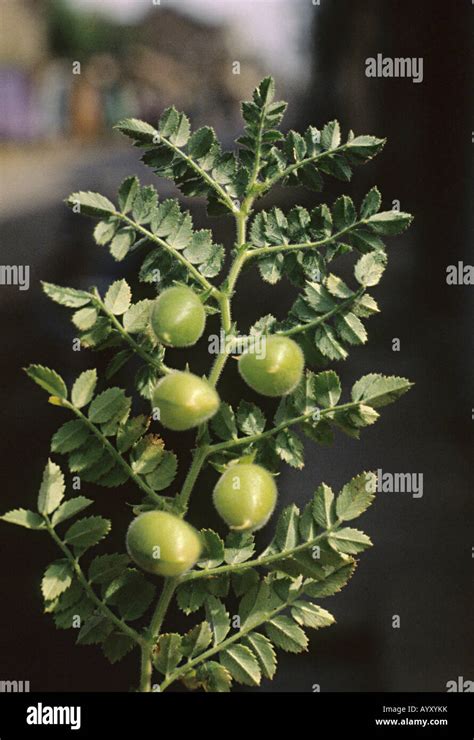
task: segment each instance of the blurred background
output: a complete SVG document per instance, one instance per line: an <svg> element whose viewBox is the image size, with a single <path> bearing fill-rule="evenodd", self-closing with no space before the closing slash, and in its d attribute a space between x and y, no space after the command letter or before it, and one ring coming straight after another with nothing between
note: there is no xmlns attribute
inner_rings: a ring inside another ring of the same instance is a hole
<svg viewBox="0 0 474 740"><path fill-rule="evenodd" d="M85 188L113 196L123 177L136 172L145 184L157 179L139 163L138 153L110 128L122 116L142 117L153 123L168 104L188 112L194 127L211 123L228 149L241 127L239 104L266 73L276 76L278 96L291 102L284 127L300 128L338 117L343 129L389 137L384 152L372 163L358 169L351 185L328 181L322 198L329 202L346 191L358 202L373 183L381 188L386 210L396 201L417 218L409 233L390 240L388 274L374 292L384 312L369 323L369 346L353 349L348 361L338 366L345 388L367 371L409 376L417 384L410 394L384 411L377 425L364 431L360 442L339 436L331 449L308 446L304 473L283 469L280 478L280 504L303 503L321 480L338 488L363 469L424 474L424 496L417 499L406 493L383 493L361 524L374 540L349 587L326 603L338 620L333 628L312 634L309 653L296 656L282 654L276 680L261 684L264 691L344 691L445 691L447 681L474 678L472 614L474 481L473 286L446 286L446 266L472 262L473 140L471 23L474 7L470 2L448 3L351 0L141 0L2 0L0 7L0 113L1 265L30 265L31 289L0 285L2 337L0 401L3 414L1 511L34 504L52 434L65 418L20 371L27 363L38 362L58 369L69 382L86 367L104 367L105 357L74 351L68 312L50 303L40 292L40 279L78 287L105 286L119 274L134 283L134 259L118 266L92 242L92 221L71 214L61 202L70 192ZM2 524L0 533L1 579L0 679L30 680L32 690L122 690L135 685L138 657L133 653L112 669L96 647L74 647L72 633L56 631L49 617L43 615L39 586L42 567L57 556L54 546L40 535ZM242 280L235 314L243 331L260 315L276 309L280 319L295 298L294 290L284 281L272 289L250 271ZM121 549L134 491L125 486L115 491L89 486L99 512L111 516L115 525L107 547ZM365 59L378 55L423 58L423 80L365 77ZM196 525L220 527L208 499L216 475L209 471L200 478L189 517ZM313 194L281 189L270 197L285 209L297 202L310 207L320 201ZM223 380L222 395L232 402L251 397L232 367ZM186 470L192 435L168 435L169 444L181 457L180 475ZM232 244L232 223L224 218L211 223L217 241ZM205 371L208 359L204 340L193 355L192 369ZM199 228L206 222L202 202L186 199ZM186 629L188 621L171 611L168 627ZM186 360L177 351L168 355L169 363L181 368ZM160 194L175 194L169 181L156 181ZM400 338L400 351L392 351L392 338ZM393 615L400 616L400 628L392 628ZM265 529L259 536L263 546L269 536Z"/></svg>

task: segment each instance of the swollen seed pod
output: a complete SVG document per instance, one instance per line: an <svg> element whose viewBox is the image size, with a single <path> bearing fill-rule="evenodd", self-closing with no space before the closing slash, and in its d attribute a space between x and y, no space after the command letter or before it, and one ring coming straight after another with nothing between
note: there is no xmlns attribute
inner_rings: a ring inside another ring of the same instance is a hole
<svg viewBox="0 0 474 740"><path fill-rule="evenodd" d="M216 510L230 528L241 531L246 530L258 530L266 524L274 510L277 498L277 487L273 477L262 465L238 463L229 467L218 480L213 493L213 500Z"/></svg>
<svg viewBox="0 0 474 740"><path fill-rule="evenodd" d="M131 559L141 568L147 572L167 577L180 575L189 569L198 561L202 548L202 543L199 535L190 524L169 513L162 511L150 511L139 515L129 526L126 537L126 546Z"/></svg>
<svg viewBox="0 0 474 740"><path fill-rule="evenodd" d="M160 422L167 428L176 431L183 431L195 427L211 418L218 410L220 403L218 394L208 381L189 372L175 371L159 380L153 394L153 406L158 409Z"/></svg>
<svg viewBox="0 0 474 740"><path fill-rule="evenodd" d="M176 286L164 290L154 302L151 314L151 325L154 332L159 341L167 346L180 347L187 347L196 343L204 332L206 317L205 310L199 297L189 288L185 286Z"/></svg>

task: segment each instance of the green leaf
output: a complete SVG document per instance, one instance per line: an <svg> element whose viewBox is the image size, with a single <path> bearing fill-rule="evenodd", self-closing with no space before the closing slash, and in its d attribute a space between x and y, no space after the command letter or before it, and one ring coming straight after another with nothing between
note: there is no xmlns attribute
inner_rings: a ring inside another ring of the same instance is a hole
<svg viewBox="0 0 474 740"><path fill-rule="evenodd" d="M341 384L338 376L333 370L321 372L314 376L313 386L314 388L314 393L317 401L322 407L327 408L337 405L341 395Z"/></svg>
<svg viewBox="0 0 474 740"><path fill-rule="evenodd" d="M32 364L25 369L26 374L37 384L49 393L62 399L67 399L67 389L64 381L58 373L51 369L37 364Z"/></svg>
<svg viewBox="0 0 474 740"><path fill-rule="evenodd" d="M101 194L89 191L87 192L80 191L72 194L67 198L66 203L76 211L78 210L83 214L95 216L107 216L115 214L115 207L111 201Z"/></svg>
<svg viewBox="0 0 474 740"><path fill-rule="evenodd" d="M283 509L279 517L276 528L274 541L277 551L286 551L296 547L299 542L298 521L299 523L299 509L293 503Z"/></svg>
<svg viewBox="0 0 474 740"><path fill-rule="evenodd" d="M102 443L94 435L89 435L82 446L74 450L69 456L68 461L70 472L81 473L94 464L102 457L104 450Z"/></svg>
<svg viewBox="0 0 474 740"><path fill-rule="evenodd" d="M187 615L188 615L196 611L203 606L208 595L206 588L206 584L200 579L196 579L196 580L180 584L177 590L177 602L180 609Z"/></svg>
<svg viewBox="0 0 474 740"><path fill-rule="evenodd" d="M376 489L376 476L373 472L367 473L364 472L355 477L343 487L336 501L336 514L338 519L342 521L348 521L357 518L369 507L373 500Z"/></svg>
<svg viewBox="0 0 474 740"><path fill-rule="evenodd" d="M352 389L351 396L353 401L361 401L375 408L380 408L393 402L411 388L413 383L402 377L390 376L385 376L381 374L372 373L364 376L355 383Z"/></svg>
<svg viewBox="0 0 474 740"><path fill-rule="evenodd" d="M127 621L132 621L141 617L149 607L155 595L155 587L144 577L142 573L132 569L127 569L116 578L108 584L104 592L104 598L108 603L117 607L122 618Z"/></svg>
<svg viewBox="0 0 474 740"><path fill-rule="evenodd" d="M88 415L91 422L95 424L101 424L110 420L121 412L127 404L125 393L122 389L115 387L106 390L97 396L91 404L89 408Z"/></svg>
<svg viewBox="0 0 474 740"><path fill-rule="evenodd" d="M349 196L343 195L336 200L333 207L333 215L336 231L341 231L348 228L356 222L356 211L352 200Z"/></svg>
<svg viewBox="0 0 474 740"><path fill-rule="evenodd" d="M369 159L376 155L383 147L385 143L385 139L380 139L376 137L368 135L361 135L352 139L346 143L346 149L352 154L358 155L365 160Z"/></svg>
<svg viewBox="0 0 474 740"><path fill-rule="evenodd" d="M52 523L53 527L74 516L92 504L93 501L83 496L78 496L62 503L54 513L52 519Z"/></svg>
<svg viewBox="0 0 474 740"><path fill-rule="evenodd" d="M80 630L77 640L78 644L88 645L97 644L103 642L113 631L115 627L114 623L105 617L100 613L94 613L84 622Z"/></svg>
<svg viewBox="0 0 474 740"><path fill-rule="evenodd" d="M279 432L275 439L275 449L280 458L289 465L300 470L304 465L304 456L303 458L304 449L303 444L300 439L294 431L287 428L286 430Z"/></svg>
<svg viewBox="0 0 474 740"><path fill-rule="evenodd" d="M401 233L407 229L413 219L413 215L406 213L393 210L391 211L381 212L373 215L369 218L369 222L374 231L379 234L386 235L396 235Z"/></svg>
<svg viewBox="0 0 474 740"><path fill-rule="evenodd" d="M327 529L335 523L334 496L333 492L330 487L323 483L316 489L313 501L313 515L316 521L323 529Z"/></svg>
<svg viewBox="0 0 474 740"><path fill-rule="evenodd" d="M54 284L42 281L41 285L45 294L55 302L61 305L72 308L79 308L90 303L92 296L88 293L84 291L78 290L72 288L59 286Z"/></svg>
<svg viewBox="0 0 474 740"><path fill-rule="evenodd" d="M351 563L343 566L320 581L314 581L308 584L305 584L304 590L311 598L323 598L331 596L339 592L347 583L351 577L355 569L355 563Z"/></svg>
<svg viewBox="0 0 474 740"><path fill-rule="evenodd" d="M85 371L78 377L73 386L72 390L71 399L74 406L81 408L87 405L92 399L97 382L97 373L96 369L91 369L86 371Z"/></svg>
<svg viewBox="0 0 474 740"><path fill-rule="evenodd" d="M255 551L255 546L254 537L251 533L245 532L230 532L226 539L225 546L225 562L228 564L235 564L243 562L251 558Z"/></svg>
<svg viewBox="0 0 474 740"><path fill-rule="evenodd" d="M210 692L226 693L230 691L232 680L231 674L229 672L224 666L214 661L208 661L197 668L197 679L202 682L204 690Z"/></svg>
<svg viewBox="0 0 474 740"><path fill-rule="evenodd" d="M91 582L104 585L109 583L123 573L129 562L129 557L124 554L112 553L114 554L106 554L95 557L91 563L89 569L89 578Z"/></svg>
<svg viewBox="0 0 474 740"><path fill-rule="evenodd" d="M136 474L144 475L152 472L159 464L163 457L164 449L164 442L157 434L149 434L138 441L131 453L131 463L132 469Z"/></svg>
<svg viewBox="0 0 474 740"><path fill-rule="evenodd" d="M189 659L191 659L205 651L211 643L212 639L212 632L208 622L204 621L190 630L183 636L181 648L183 655Z"/></svg>
<svg viewBox="0 0 474 740"><path fill-rule="evenodd" d="M354 274L358 282L365 287L371 287L378 284L382 276L386 266L386 258L384 253L380 252L370 252L361 256L356 264L354 270Z"/></svg>
<svg viewBox="0 0 474 740"><path fill-rule="evenodd" d="M265 630L270 640L278 647L287 652L298 653L307 649L308 639L302 629L290 618L286 616L276 616L265 625Z"/></svg>
<svg viewBox="0 0 474 740"><path fill-rule="evenodd" d="M315 629L329 626L336 622L332 614L326 610L310 602L298 600L292 603L291 614L294 620L300 625Z"/></svg>
<svg viewBox="0 0 474 740"><path fill-rule="evenodd" d="M211 426L216 435L221 439L225 441L237 437L237 429L235 415L233 409L229 404L222 402L217 413L211 420Z"/></svg>
<svg viewBox="0 0 474 740"><path fill-rule="evenodd" d="M64 476L59 466L50 460L48 460L43 473L43 477L38 496L38 500L37 504L39 513L45 515L51 514L60 504L64 496L65 489Z"/></svg>
<svg viewBox="0 0 474 740"><path fill-rule="evenodd" d="M123 320L123 324L126 331L133 334L136 333L142 333L147 329L150 319L150 313L153 302L147 298L143 300L131 305L129 309L124 313Z"/></svg>
<svg viewBox="0 0 474 740"><path fill-rule="evenodd" d="M183 656L182 646L181 645L182 639L180 635L176 633L169 633L160 635L158 642L153 651L153 661L156 669L166 677L175 669L180 662Z"/></svg>
<svg viewBox="0 0 474 740"><path fill-rule="evenodd" d="M69 588L72 582L73 574L69 561L65 559L61 559L48 566L42 579L41 588L43 596L46 601L54 599Z"/></svg>
<svg viewBox="0 0 474 740"><path fill-rule="evenodd" d="M118 226L117 220L113 217L111 217L103 221L98 222L95 227L93 232L94 240L99 246L103 246L110 242L114 236L117 230Z"/></svg>
<svg viewBox="0 0 474 740"><path fill-rule="evenodd" d="M80 309L73 314L72 320L74 324L80 331L84 331L88 330L92 328L96 322L98 317L98 312L96 307L86 307Z"/></svg>
<svg viewBox="0 0 474 740"><path fill-rule="evenodd" d="M117 123L114 127L126 135L138 141L141 141L153 143L154 140L157 134L157 130L149 124L141 120L130 118L132 119L124 119Z"/></svg>
<svg viewBox="0 0 474 740"><path fill-rule="evenodd" d="M340 338L344 341L350 344L364 344L367 340L367 333L364 326L358 317L352 312L347 313L335 317L335 326Z"/></svg>
<svg viewBox="0 0 474 740"><path fill-rule="evenodd" d="M250 686L259 686L261 679L261 672L257 661L252 651L247 647L238 643L237 645L232 645L228 648L220 653L220 663L227 669L234 679L239 683Z"/></svg>
<svg viewBox="0 0 474 740"><path fill-rule="evenodd" d="M44 527L44 523L43 519L39 514L22 508L18 508L10 511L0 516L0 520L18 525L30 529L39 529Z"/></svg>
<svg viewBox="0 0 474 740"><path fill-rule="evenodd" d="M80 420L71 420L62 425L53 436L51 442L51 451L64 454L72 451L80 447L85 441L89 435L89 431L86 425Z"/></svg>
<svg viewBox="0 0 474 740"><path fill-rule="evenodd" d="M113 632L102 642L102 649L105 656L109 661L110 663L114 664L118 662L130 652L136 645L135 641L127 635L120 632Z"/></svg>
<svg viewBox="0 0 474 740"><path fill-rule="evenodd" d="M256 657L263 677L270 679L273 679L277 666L276 655L271 642L263 635L257 632L251 632L243 638L242 642L249 648Z"/></svg>
<svg viewBox="0 0 474 740"><path fill-rule="evenodd" d="M322 147L326 150L337 148L340 144L341 140L340 127L338 120L333 120L325 125L322 130L321 135L321 143Z"/></svg>
<svg viewBox="0 0 474 740"><path fill-rule="evenodd" d="M378 212L381 204L381 195L377 187L373 187L366 195L363 200L360 211L360 215L361 219L365 219L373 215Z"/></svg>
<svg viewBox="0 0 474 740"><path fill-rule="evenodd" d="M350 554L356 554L366 549L372 545L370 538L364 533L356 529L350 528L343 528L329 534L328 541L330 545L340 552Z"/></svg>
<svg viewBox="0 0 474 740"><path fill-rule="evenodd" d="M323 355L333 360L341 360L346 359L348 353L338 341L334 331L330 326L323 324L317 328L315 338L316 347Z"/></svg>
<svg viewBox="0 0 474 740"><path fill-rule="evenodd" d="M165 450L158 466L150 473L146 475L146 481L150 487L157 491L164 490L169 487L176 475L177 471L177 456L172 451Z"/></svg>
<svg viewBox="0 0 474 740"><path fill-rule="evenodd" d="M265 430L266 420L264 414L256 404L242 400L239 404L237 412L237 424L241 432L245 435L249 436L261 434Z"/></svg>
<svg viewBox="0 0 474 740"><path fill-rule="evenodd" d="M122 261L127 255L131 247L134 243L135 237L135 232L129 227L118 230L110 244L110 252L116 261Z"/></svg>
<svg viewBox="0 0 474 740"><path fill-rule="evenodd" d="M127 420L124 424L119 427L117 434L117 450L122 453L125 452L147 431L150 421L145 415L140 415L131 419Z"/></svg>
<svg viewBox="0 0 474 740"><path fill-rule="evenodd" d="M133 203L135 197L139 187L139 182L136 176L132 176L126 178L122 183L118 191L118 201L120 209L122 213L127 213L131 210Z"/></svg>
<svg viewBox="0 0 474 740"><path fill-rule="evenodd" d="M107 535L111 527L110 521L98 516L91 516L79 520L72 525L66 532L64 540L66 544L71 545L77 552L83 552L87 549L97 544Z"/></svg>
<svg viewBox="0 0 474 740"><path fill-rule="evenodd" d="M217 645L224 640L230 629L230 618L228 613L225 608L224 604L217 598L213 596L209 596L206 600L205 609L206 607L206 618L211 627L213 635L213 644Z"/></svg>
<svg viewBox="0 0 474 740"><path fill-rule="evenodd" d="M109 288L105 296L104 302L106 309L115 315L123 314L129 309L131 302L131 291L127 282L123 279L114 282Z"/></svg>
<svg viewBox="0 0 474 740"><path fill-rule="evenodd" d="M198 567L207 569L219 566L224 560L224 543L217 533L209 529L203 529L201 532L204 548L204 553L205 557L198 562Z"/></svg>

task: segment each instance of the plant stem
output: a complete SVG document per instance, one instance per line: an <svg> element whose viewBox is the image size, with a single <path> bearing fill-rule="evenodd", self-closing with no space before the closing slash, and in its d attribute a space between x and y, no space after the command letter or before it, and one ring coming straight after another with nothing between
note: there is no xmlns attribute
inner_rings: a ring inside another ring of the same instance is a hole
<svg viewBox="0 0 474 740"><path fill-rule="evenodd" d="M69 561L73 569L75 574L88 596L95 604L105 617L112 621L121 632L129 637L139 645L143 647L148 646L147 640L129 626L112 612L112 610L97 596L89 582L86 578L79 564L78 560L64 542L60 538L51 524L48 517L44 517L48 531L55 542Z"/></svg>
<svg viewBox="0 0 474 740"><path fill-rule="evenodd" d="M275 253L307 250L320 248L340 239L346 234L358 226L368 223L367 219L362 219L321 240L310 242L305 242L293 244L284 244L267 246L251 249L246 254L246 260L261 256L267 256Z"/></svg>
<svg viewBox="0 0 474 740"><path fill-rule="evenodd" d="M190 497L195 483L205 461L208 453L208 446L202 446L195 449L193 459L189 470L180 493L175 498L175 503L182 516L186 513Z"/></svg>
<svg viewBox="0 0 474 740"><path fill-rule="evenodd" d="M276 334L282 336L291 336L312 329L325 322L342 311L349 306L362 295L366 292L364 287L360 287L354 294L344 301L343 301L325 314L315 319L304 324L300 324L283 331L277 331Z"/></svg>
<svg viewBox="0 0 474 740"><path fill-rule="evenodd" d="M149 240L160 246L168 252L187 269L188 272L215 298L218 299L220 295L218 289L207 280L197 269L193 264L188 261L180 251L175 249L164 240L157 236L147 229L134 221L126 215L119 212L113 212L114 216L126 223L144 236Z"/></svg>
<svg viewBox="0 0 474 740"><path fill-rule="evenodd" d="M179 667L164 680L160 686L160 691L164 691L168 687L195 666L227 648L232 644L242 639L245 635L254 630L262 624L270 620L279 613L289 606L288 602L284 602L283 604L273 610L269 613L267 612L260 622L253 622L248 627L238 630L235 634L216 645Z"/></svg>
<svg viewBox="0 0 474 740"><path fill-rule="evenodd" d="M167 507L169 503L165 497L159 495L136 474L118 451L92 422L76 407L68 401L62 399L61 404L62 406L70 409L90 430L101 442L105 448L115 460L124 470L127 474L137 485L140 488L158 504L162 507Z"/></svg>
<svg viewBox="0 0 474 740"><path fill-rule="evenodd" d="M300 544L293 548L268 555L262 555L257 558L239 563L220 566L215 568L206 570L193 571L181 577L180 583L197 580L201 578L218 576L226 573L237 572L251 568L265 566L278 561L291 557L296 553L307 549L325 539L334 531L336 531L340 523L338 520L332 526L328 528L311 540Z"/></svg>
<svg viewBox="0 0 474 740"><path fill-rule="evenodd" d="M151 682L153 670L152 657L152 652L157 642L165 615L177 585L177 579L173 578L166 578L152 618L150 624L149 630L151 638L149 642L142 646L141 654L140 677L140 692L151 692Z"/></svg>
<svg viewBox="0 0 474 740"><path fill-rule="evenodd" d="M256 442L274 435L290 426L301 423L314 416L316 410L315 409L305 414L284 421L272 428L259 434L251 435L234 439L208 446L207 453L210 457L213 453ZM323 409L319 409L319 417L325 416L333 412L342 411L359 406L360 402L356 401Z"/></svg>
<svg viewBox="0 0 474 740"><path fill-rule="evenodd" d="M160 143L168 147L184 160L217 194L219 198L229 209L232 213L236 213L236 208L231 197L225 192L224 188L211 177L205 170L201 168L195 160L184 152L184 151L164 137L155 132L160 136Z"/></svg>
<svg viewBox="0 0 474 740"><path fill-rule="evenodd" d="M114 327L133 350L137 354L146 362L162 374L169 374L173 370L158 360L157 360L144 349L133 339L113 313L108 310L102 300L98 291L94 288L94 302L99 308L109 319Z"/></svg>

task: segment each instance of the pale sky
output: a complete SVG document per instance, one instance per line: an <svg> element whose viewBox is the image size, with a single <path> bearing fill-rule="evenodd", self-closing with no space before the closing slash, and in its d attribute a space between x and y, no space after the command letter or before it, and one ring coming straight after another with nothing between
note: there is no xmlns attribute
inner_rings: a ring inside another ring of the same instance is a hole
<svg viewBox="0 0 474 740"><path fill-rule="evenodd" d="M269 65L269 72L284 74L289 77L305 76L308 71L304 68L305 50L302 45L305 41L304 31L311 19L312 13L317 12L317 7L313 6L310 0L159 0L86 0L68 0L73 7L103 12L119 20L132 21L140 18L155 5L158 13L160 8L170 8L199 17L210 23L230 22L233 26L237 44L236 53L240 47L257 54Z"/></svg>

